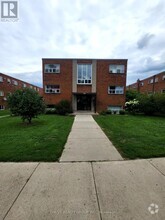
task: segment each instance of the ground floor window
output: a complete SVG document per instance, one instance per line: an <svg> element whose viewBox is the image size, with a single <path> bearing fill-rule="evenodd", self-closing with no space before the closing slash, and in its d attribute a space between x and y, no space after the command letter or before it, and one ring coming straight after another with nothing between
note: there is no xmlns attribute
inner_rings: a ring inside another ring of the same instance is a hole
<svg viewBox="0 0 165 220"><path fill-rule="evenodd" d="M0 105L0 110L4 110L6 108L2 105Z"/></svg>
<svg viewBox="0 0 165 220"><path fill-rule="evenodd" d="M112 113L116 113L119 114L119 111L122 110L122 106L110 106L112 105L108 106L108 108L107 109L112 111Z"/></svg>
<svg viewBox="0 0 165 220"><path fill-rule="evenodd" d="M60 93L60 85L45 85L45 93Z"/></svg>

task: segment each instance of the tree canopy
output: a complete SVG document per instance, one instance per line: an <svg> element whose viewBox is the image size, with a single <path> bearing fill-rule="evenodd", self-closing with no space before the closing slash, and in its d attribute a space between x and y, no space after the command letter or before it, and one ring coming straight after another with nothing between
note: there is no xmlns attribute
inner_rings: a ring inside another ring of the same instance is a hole
<svg viewBox="0 0 165 220"><path fill-rule="evenodd" d="M12 94L8 95L7 99L8 105L12 114L19 116L21 116L21 117L23 121L27 120L30 124L33 118L37 117L40 114L44 113L45 109L45 105L42 97L34 90L29 88L26 88L22 90L17 90Z"/></svg>

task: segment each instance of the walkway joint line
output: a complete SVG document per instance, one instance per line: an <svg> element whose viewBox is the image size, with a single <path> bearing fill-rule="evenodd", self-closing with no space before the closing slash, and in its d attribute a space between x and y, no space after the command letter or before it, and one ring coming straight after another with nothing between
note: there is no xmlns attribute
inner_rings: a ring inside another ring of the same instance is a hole
<svg viewBox="0 0 165 220"><path fill-rule="evenodd" d="M153 163L148 160L147 160L157 171L165 177L164 173L159 170Z"/></svg>
<svg viewBox="0 0 165 220"><path fill-rule="evenodd" d="M38 167L40 163L38 163L37 166L36 166L27 180L20 191L16 197L8 210L5 215L3 219L4 220L5 220L5 219L10 211L17 200L20 195L27 184L34 173Z"/></svg>
<svg viewBox="0 0 165 220"><path fill-rule="evenodd" d="M99 211L100 220L102 220L101 209L99 201L98 193L97 190L95 178L94 174L93 163L91 162L92 173L93 177L94 184L96 195L97 202Z"/></svg>

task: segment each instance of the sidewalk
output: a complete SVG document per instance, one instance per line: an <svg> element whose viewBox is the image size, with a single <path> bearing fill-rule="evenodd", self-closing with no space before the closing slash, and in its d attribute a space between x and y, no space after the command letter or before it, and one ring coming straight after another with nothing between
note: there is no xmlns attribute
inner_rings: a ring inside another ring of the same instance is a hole
<svg viewBox="0 0 165 220"><path fill-rule="evenodd" d="M165 158L160 158L144 160L123 160L119 154L108 140L91 116L77 116L74 123L63 153L60 162L52 163L0 163L0 220L95 220L161 220L165 219ZM106 147L100 141L107 143ZM118 159L120 161L113 161ZM87 146L83 143L87 143Z"/></svg>
<svg viewBox="0 0 165 220"><path fill-rule="evenodd" d="M85 161L108 161L119 160L123 160L121 156L116 149L109 140L95 121L91 115L77 115L76 117L66 144L62 155L60 159L60 162L66 162Z"/></svg>

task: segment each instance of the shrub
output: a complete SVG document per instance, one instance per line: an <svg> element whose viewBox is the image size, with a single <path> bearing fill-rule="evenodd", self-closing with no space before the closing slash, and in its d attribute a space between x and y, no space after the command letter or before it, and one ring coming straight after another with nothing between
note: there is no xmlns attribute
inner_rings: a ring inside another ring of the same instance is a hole
<svg viewBox="0 0 165 220"><path fill-rule="evenodd" d="M120 110L119 113L121 115L125 115L125 110Z"/></svg>
<svg viewBox="0 0 165 220"><path fill-rule="evenodd" d="M100 112L100 116L101 115L105 116L107 114L106 111L105 112L104 110Z"/></svg>
<svg viewBox="0 0 165 220"><path fill-rule="evenodd" d="M55 106L57 114L64 115L69 114L67 113L72 113L73 111L72 110L71 103L67 100L62 100Z"/></svg>
<svg viewBox="0 0 165 220"><path fill-rule="evenodd" d="M139 112L139 101L135 99L133 100L132 100L128 102L125 103L125 107L126 111L128 111L130 113L134 114Z"/></svg>
<svg viewBox="0 0 165 220"><path fill-rule="evenodd" d="M107 114L112 114L112 111L111 110L107 110L106 113Z"/></svg>

